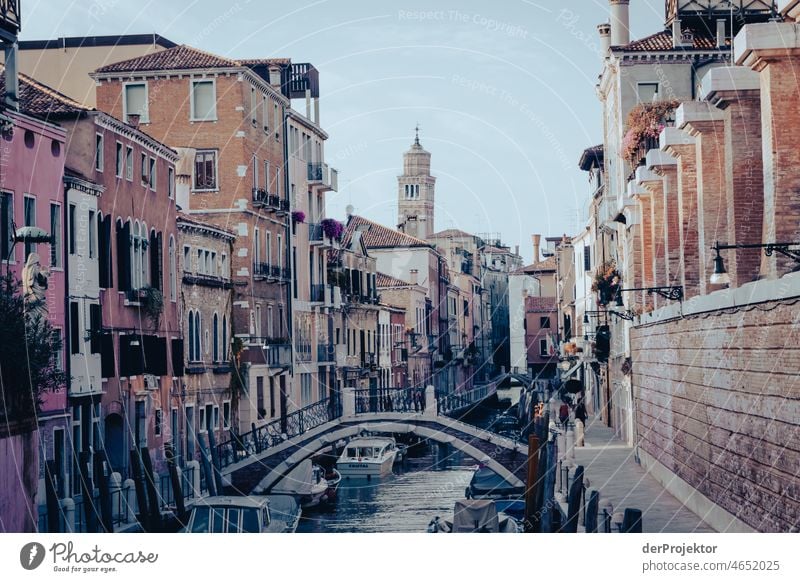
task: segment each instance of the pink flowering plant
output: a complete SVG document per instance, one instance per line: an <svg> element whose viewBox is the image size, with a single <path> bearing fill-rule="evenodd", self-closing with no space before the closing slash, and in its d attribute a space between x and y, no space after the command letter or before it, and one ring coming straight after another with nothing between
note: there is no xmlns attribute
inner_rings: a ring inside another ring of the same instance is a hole
<svg viewBox="0 0 800 582"><path fill-rule="evenodd" d="M636 106L629 112L626 122L627 129L622 141L622 154L626 161L634 165L638 163L637 157L640 145L647 139L657 139L666 125L665 120L681 103L676 100L670 100L651 103L642 103Z"/></svg>
<svg viewBox="0 0 800 582"><path fill-rule="evenodd" d="M340 241L344 233L344 225L340 222L331 218L326 218L321 221L322 229L325 236L332 240Z"/></svg>
<svg viewBox="0 0 800 582"><path fill-rule="evenodd" d="M305 222L306 217L305 213L301 210L297 210L292 212L291 217L292 215L292 221L296 224Z"/></svg>

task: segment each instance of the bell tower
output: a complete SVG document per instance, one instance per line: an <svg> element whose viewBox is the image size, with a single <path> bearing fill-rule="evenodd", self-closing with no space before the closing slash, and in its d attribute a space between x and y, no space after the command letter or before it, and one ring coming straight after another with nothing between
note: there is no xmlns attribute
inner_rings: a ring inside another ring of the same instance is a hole
<svg viewBox="0 0 800 582"><path fill-rule="evenodd" d="M430 175L430 166L431 154L422 147L419 140L419 125L415 129L415 139L409 150L404 153L403 160L403 174L398 177L398 229L402 232L424 240L434 232L434 191L436 178Z"/></svg>

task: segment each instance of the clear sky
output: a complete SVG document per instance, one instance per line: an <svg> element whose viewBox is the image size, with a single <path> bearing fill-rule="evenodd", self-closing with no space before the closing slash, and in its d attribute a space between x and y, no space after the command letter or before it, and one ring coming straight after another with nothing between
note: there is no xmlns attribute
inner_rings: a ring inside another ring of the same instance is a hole
<svg viewBox="0 0 800 582"><path fill-rule="evenodd" d="M345 206L352 203L358 213L392 226L396 220L396 176L402 172L402 154L412 142L414 125L420 123L422 145L432 153L433 172L436 176L436 230L454 227L476 233L497 232L511 246L519 244L526 261L532 257L530 234L558 235L577 231L576 210L587 202L588 184L577 163L583 148L602 142L600 108L594 89L600 68L596 25L608 19L608 0L507 0L491 2L472 0L411 0L399 2L368 0L227 1L125 0L23 0L23 40L76 36L155 32L170 39L229 57L289 57L296 62L311 62L320 70L322 126L331 134L326 147L327 161L339 170L339 192L328 197L328 214L343 219ZM664 27L663 0L631 0L632 38L644 37Z"/></svg>

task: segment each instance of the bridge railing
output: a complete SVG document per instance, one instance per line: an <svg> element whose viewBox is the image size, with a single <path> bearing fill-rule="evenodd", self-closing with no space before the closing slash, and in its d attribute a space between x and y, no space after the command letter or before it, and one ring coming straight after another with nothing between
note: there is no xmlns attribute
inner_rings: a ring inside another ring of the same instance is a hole
<svg viewBox="0 0 800 582"><path fill-rule="evenodd" d="M486 384L475 387L471 390L443 395L439 395L437 399L437 409L439 414L446 415L450 415L460 411L463 409L476 404L487 398L496 392L496 384Z"/></svg>
<svg viewBox="0 0 800 582"><path fill-rule="evenodd" d="M291 413L282 418L278 418L260 427L254 427L251 431L241 434L233 434L231 439L217 446L217 454L221 468L227 467L252 455L256 455L270 448L333 420L341 416L342 412L338 399L326 398Z"/></svg>
<svg viewBox="0 0 800 582"><path fill-rule="evenodd" d="M401 412L420 413L425 411L426 398L424 388L377 388L373 389L362 389L354 390L355 402L355 414L383 412Z"/></svg>

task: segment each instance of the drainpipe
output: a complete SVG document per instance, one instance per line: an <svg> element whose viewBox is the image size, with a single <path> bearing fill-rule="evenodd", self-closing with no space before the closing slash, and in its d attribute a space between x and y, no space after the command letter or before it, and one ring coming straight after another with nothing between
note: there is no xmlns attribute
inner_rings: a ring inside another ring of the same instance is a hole
<svg viewBox="0 0 800 582"><path fill-rule="evenodd" d="M289 280L285 283L287 304L286 316L288 317L287 328L287 335L290 344L291 360L289 367L290 378L294 378L294 358L293 327L293 291L292 278L295 274L294 255L292 251L291 214L292 210L290 194L288 135L288 112L284 107L282 118L283 153L284 165L284 193L290 206L285 225L286 264L290 266L289 271ZM286 418L282 416L282 426L285 426ZM282 413L285 414L288 406L283 408ZM291 390L290 384L286 389ZM292 107L290 101L288 107ZM280 381L278 388L280 392Z"/></svg>

